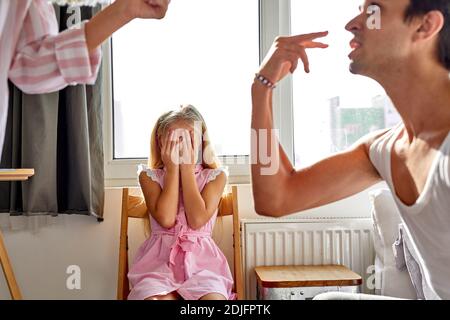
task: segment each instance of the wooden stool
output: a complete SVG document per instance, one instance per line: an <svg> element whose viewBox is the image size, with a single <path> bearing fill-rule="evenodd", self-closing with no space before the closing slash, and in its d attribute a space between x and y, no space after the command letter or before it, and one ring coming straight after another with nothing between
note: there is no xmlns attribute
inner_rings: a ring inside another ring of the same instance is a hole
<svg viewBox="0 0 450 320"><path fill-rule="evenodd" d="M338 265L328 265L324 266L282 266L256 267L255 271L257 279L257 299L264 300L309 300L318 294L333 291L357 293L359 287L362 283L362 277L344 266Z"/></svg>
<svg viewBox="0 0 450 320"><path fill-rule="evenodd" d="M7 252L6 247L3 241L2 234L0 230L0 264L2 267L6 280L11 296L13 300L18 300L22 299L21 293L18 285L16 281L12 267ZM34 175L34 169L0 169L0 181L26 181L30 177Z"/></svg>

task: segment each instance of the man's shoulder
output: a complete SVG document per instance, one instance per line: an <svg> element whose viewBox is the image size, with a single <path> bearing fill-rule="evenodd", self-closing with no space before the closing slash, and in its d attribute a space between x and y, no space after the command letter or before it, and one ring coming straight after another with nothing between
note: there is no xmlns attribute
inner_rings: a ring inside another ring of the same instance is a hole
<svg viewBox="0 0 450 320"><path fill-rule="evenodd" d="M363 146L367 152L368 153L369 153L371 146L378 140L388 136L392 131L397 129L400 126L399 125L392 127L378 130L371 132L367 134L361 138L356 142L356 145Z"/></svg>

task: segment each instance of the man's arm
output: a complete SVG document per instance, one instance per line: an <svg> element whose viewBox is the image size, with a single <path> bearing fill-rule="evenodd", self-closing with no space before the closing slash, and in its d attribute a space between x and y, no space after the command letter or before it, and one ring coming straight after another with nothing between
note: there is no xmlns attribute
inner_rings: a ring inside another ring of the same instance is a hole
<svg viewBox="0 0 450 320"><path fill-rule="evenodd" d="M259 214L277 217L321 206L350 196L359 192L380 181L380 177L369 158L369 147L372 142L380 133L370 135L364 138L348 151L337 154L321 161L308 168L296 171L277 140L273 144L270 139L276 139L271 132L273 128L272 95L272 90L255 79L252 89L253 112L252 117L252 129L257 131L256 141L252 141L256 163L252 165L252 184L256 210ZM309 66L304 48L315 48L320 47L318 43L312 41L322 33L309 35L292 37L279 39L275 43L274 48L268 59L263 64L260 73L274 84L282 79L289 71L293 72L296 68L298 59L302 59L306 72L309 72ZM264 156L277 162L269 164L277 169L271 174L263 174L266 166L262 164L261 160ZM260 147L265 134L267 145ZM260 151L268 150L268 155L260 154Z"/></svg>

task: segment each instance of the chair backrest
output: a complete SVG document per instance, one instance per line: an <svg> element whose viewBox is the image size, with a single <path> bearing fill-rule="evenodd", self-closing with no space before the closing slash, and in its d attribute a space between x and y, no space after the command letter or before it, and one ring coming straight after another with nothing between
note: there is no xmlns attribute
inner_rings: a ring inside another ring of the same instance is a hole
<svg viewBox="0 0 450 320"><path fill-rule="evenodd" d="M122 188L122 199L121 222L120 233L119 262L117 295L117 300L126 300L130 292L129 283L127 276L129 268L128 249L128 218L144 219L148 217L148 211L139 188ZM237 198L237 187L232 185L231 191L224 194L220 202L218 210L218 216L222 217L227 216L233 216L233 240L234 272L234 288L237 295L237 299L242 300L244 292L241 253L240 229Z"/></svg>

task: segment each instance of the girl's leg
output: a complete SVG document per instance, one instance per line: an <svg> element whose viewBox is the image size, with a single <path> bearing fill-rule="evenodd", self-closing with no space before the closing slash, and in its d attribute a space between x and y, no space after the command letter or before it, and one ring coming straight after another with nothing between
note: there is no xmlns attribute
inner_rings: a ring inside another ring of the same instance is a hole
<svg viewBox="0 0 450 320"><path fill-rule="evenodd" d="M209 293L211 294L206 294L206 295L200 298L200 300L227 300L224 296L218 293Z"/></svg>
<svg viewBox="0 0 450 320"><path fill-rule="evenodd" d="M175 291L166 295L152 296L145 299L146 300L180 300L181 298L179 294Z"/></svg>

